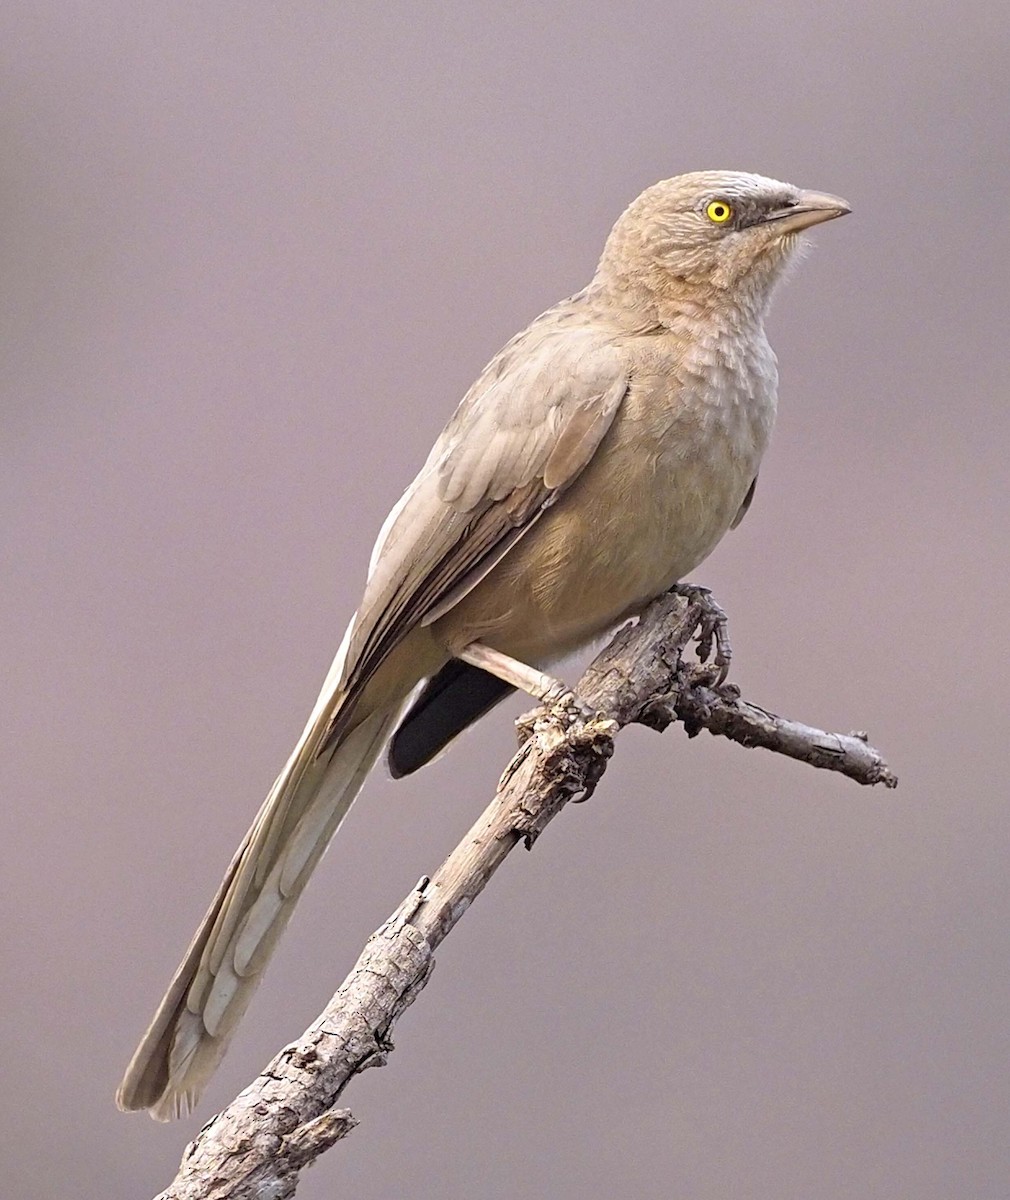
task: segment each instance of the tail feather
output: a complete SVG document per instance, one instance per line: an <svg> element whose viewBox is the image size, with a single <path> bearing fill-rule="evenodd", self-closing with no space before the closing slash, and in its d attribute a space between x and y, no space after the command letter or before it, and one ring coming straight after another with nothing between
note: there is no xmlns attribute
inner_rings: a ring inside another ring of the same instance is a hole
<svg viewBox="0 0 1010 1200"><path fill-rule="evenodd" d="M347 812L400 714L402 700L370 714L349 728L333 749L317 756L317 747L342 699L326 686L301 740L246 835L155 1016L129 1066L116 1096L119 1107L128 1110L149 1108L157 1119L168 1120L190 1110L224 1053L232 1033L252 997L268 959L314 866Z"/></svg>
<svg viewBox="0 0 1010 1200"><path fill-rule="evenodd" d="M476 667L457 659L450 659L439 671L430 677L406 711L389 743L388 764L393 778L400 778L413 772L439 756L451 741L513 691L512 686Z"/></svg>

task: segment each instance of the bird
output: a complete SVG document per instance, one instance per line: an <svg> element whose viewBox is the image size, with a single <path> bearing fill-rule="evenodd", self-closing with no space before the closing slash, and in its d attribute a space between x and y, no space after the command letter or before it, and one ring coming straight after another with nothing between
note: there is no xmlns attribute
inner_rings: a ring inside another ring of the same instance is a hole
<svg viewBox="0 0 1010 1200"><path fill-rule="evenodd" d="M464 397L378 534L362 595L303 732L242 842L122 1080L117 1105L168 1121L191 1110L221 1058L309 877L384 748L393 777L406 777L442 752L454 738L516 688L554 700L566 693L545 668L631 617L694 570L748 511L776 413L778 374L763 324L773 292L806 241L805 230L852 211L843 199L745 171L700 171L665 179L642 192L613 224L590 284L542 313L493 357Z"/></svg>

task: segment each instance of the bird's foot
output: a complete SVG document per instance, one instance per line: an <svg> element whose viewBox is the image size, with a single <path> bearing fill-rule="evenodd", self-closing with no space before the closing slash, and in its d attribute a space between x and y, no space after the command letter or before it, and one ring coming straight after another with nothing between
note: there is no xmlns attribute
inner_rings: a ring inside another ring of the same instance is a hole
<svg viewBox="0 0 1010 1200"><path fill-rule="evenodd" d="M596 711L561 681L555 680L543 697L544 706L562 716L571 723L577 720L586 721L598 715Z"/></svg>
<svg viewBox="0 0 1010 1200"><path fill-rule="evenodd" d="M710 589L700 585L680 583L670 590L701 609L701 616L697 630L697 657L703 663L708 663L711 657L711 665L715 670L714 687L720 687L725 683L732 657L732 650L728 633L728 618L721 606L715 601Z"/></svg>
<svg viewBox="0 0 1010 1200"><path fill-rule="evenodd" d="M544 709L551 715L558 716L568 727L580 721L586 722L597 718L600 714L560 681L556 681L541 698ZM540 707L520 716L515 723L519 746L524 745L534 733L537 720L542 719L543 711Z"/></svg>

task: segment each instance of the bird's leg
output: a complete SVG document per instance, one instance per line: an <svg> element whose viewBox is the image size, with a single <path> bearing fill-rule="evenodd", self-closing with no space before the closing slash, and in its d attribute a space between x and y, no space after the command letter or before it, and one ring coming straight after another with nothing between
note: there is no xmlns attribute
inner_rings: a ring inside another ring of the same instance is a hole
<svg viewBox="0 0 1010 1200"><path fill-rule="evenodd" d="M724 610L714 599L709 588L688 583L679 583L670 590L686 599L689 603L699 605L702 610L697 649L698 659L704 663L708 661L714 646L715 652L712 662L718 672L715 682L715 687L720 687L726 680L732 656L732 649L728 634L728 619Z"/></svg>
<svg viewBox="0 0 1010 1200"><path fill-rule="evenodd" d="M533 697L548 707L565 709L578 717L587 718L595 714L562 682L481 642L476 641L469 644L456 654L457 658L483 670Z"/></svg>

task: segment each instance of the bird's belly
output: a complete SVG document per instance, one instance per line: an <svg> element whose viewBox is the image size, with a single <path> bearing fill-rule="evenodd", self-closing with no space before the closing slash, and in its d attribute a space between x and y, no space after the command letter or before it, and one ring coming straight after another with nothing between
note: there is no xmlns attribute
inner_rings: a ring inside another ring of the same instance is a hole
<svg viewBox="0 0 1010 1200"><path fill-rule="evenodd" d="M477 638L525 662L543 662L577 648L636 611L692 571L708 555L729 528L755 475L762 446L750 446L741 454L739 440L708 429L698 438L689 430L650 440L639 427L617 426L582 475L491 573L440 623L451 651Z"/></svg>

